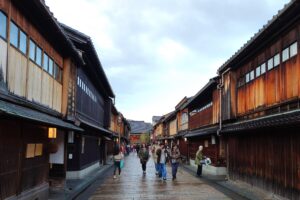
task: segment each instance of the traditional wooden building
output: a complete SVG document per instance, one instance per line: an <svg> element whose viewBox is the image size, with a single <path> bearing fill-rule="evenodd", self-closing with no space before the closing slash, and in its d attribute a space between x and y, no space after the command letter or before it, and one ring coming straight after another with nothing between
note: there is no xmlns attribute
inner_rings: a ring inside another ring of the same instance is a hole
<svg viewBox="0 0 300 200"><path fill-rule="evenodd" d="M175 106L175 110L177 111L176 115L177 121L177 133L172 137L174 137L174 141L177 142L178 147L179 145L180 152L185 161L187 161L189 156L188 151L188 144L187 140L184 136L188 133L189 125L189 115L188 108L186 108L186 105L193 99L190 97L185 97Z"/></svg>
<svg viewBox="0 0 300 200"><path fill-rule="evenodd" d="M49 184L49 171L52 175L55 166L61 166L61 176L65 176L66 161L65 138L67 131L81 131L82 129L70 123L63 121L66 114L67 96L65 80L69 77L64 69L74 68L69 61L72 59L74 63L83 63L72 44L64 33L56 20L43 2L38 0L26 1L6 0L0 2L0 159L0 199L47 199Z"/></svg>
<svg viewBox="0 0 300 200"><path fill-rule="evenodd" d="M85 132L68 132L68 146L67 144L68 153L67 178L81 178L104 164L107 157L107 142L113 136L109 130L112 100L115 96L109 83L90 37L76 30L65 25L61 24L65 32L72 42L83 60L84 64L75 66L74 70L69 70L70 76L71 77L68 82L69 90L68 98L69 102L68 107L68 113L67 118L75 124L78 124Z"/></svg>
<svg viewBox="0 0 300 200"><path fill-rule="evenodd" d="M130 143L133 144L139 144L147 142L150 142L150 135L152 131L152 127L151 123L147 123L143 121L128 120L129 123L131 128L130 137ZM141 136L144 137L146 138L141 138Z"/></svg>
<svg viewBox="0 0 300 200"><path fill-rule="evenodd" d="M188 154L191 165L194 165L195 156L198 149L201 144L203 147L203 155L210 158L212 162L211 165L203 167L203 174L220 175L226 175L224 148L224 143L222 139L218 135L219 123L219 108L220 106L218 84L218 77L210 79L210 80L191 100L184 105L184 108L188 110L189 119L188 122L188 126L189 132L183 137L187 138L188 148Z"/></svg>
<svg viewBox="0 0 300 200"><path fill-rule="evenodd" d="M113 140L109 142L109 154L112 155L113 153L114 146L121 143L122 145L126 145L130 143L130 134L131 128L129 123L122 113L118 112L118 111L114 105L112 105L110 120L111 120L109 129L112 133L114 137L113 136Z"/></svg>
<svg viewBox="0 0 300 200"><path fill-rule="evenodd" d="M229 178L245 181L250 184L291 199L300 199L300 175L299 171L300 161L300 138L298 133L300 112L299 102L300 92L300 58L299 54L300 28L300 6L299 1L291 1L234 55L218 70L221 84L221 115L223 124L221 134L227 139L227 163Z"/></svg>
<svg viewBox="0 0 300 200"><path fill-rule="evenodd" d="M153 141L159 141L163 136L163 125L162 121L164 117L163 115L161 118L160 116L160 119L153 125L152 136Z"/></svg>

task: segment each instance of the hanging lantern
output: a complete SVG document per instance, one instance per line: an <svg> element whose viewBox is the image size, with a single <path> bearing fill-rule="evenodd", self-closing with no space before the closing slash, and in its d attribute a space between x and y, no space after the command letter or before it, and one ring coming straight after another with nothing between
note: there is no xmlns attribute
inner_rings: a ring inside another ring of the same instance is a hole
<svg viewBox="0 0 300 200"><path fill-rule="evenodd" d="M55 128L48 128L48 138L55 139L57 136L57 129Z"/></svg>

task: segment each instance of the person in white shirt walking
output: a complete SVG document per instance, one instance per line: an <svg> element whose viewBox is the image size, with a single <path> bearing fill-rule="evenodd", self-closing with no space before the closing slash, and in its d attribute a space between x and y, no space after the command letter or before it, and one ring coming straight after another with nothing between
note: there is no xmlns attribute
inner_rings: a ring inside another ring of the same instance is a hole
<svg viewBox="0 0 300 200"><path fill-rule="evenodd" d="M116 176L116 171L118 168L119 172L119 177L121 173L121 161L124 157L123 153L122 152L118 146L116 146L114 153L113 160L114 158L114 175L113 177L115 180Z"/></svg>

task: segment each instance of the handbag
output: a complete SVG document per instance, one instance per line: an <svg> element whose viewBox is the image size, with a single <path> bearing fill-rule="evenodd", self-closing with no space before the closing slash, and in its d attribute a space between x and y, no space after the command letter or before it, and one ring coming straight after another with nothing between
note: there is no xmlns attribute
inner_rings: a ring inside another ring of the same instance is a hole
<svg viewBox="0 0 300 200"><path fill-rule="evenodd" d="M124 160L122 160L124 159L120 160L120 168L122 169L124 166Z"/></svg>

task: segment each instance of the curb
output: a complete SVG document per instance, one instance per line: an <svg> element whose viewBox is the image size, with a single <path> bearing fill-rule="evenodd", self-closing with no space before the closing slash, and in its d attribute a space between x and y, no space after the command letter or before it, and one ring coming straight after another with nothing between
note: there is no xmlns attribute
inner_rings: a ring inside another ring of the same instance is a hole
<svg viewBox="0 0 300 200"><path fill-rule="evenodd" d="M202 176L200 179L203 181L207 184L222 192L229 197L234 198L232 199L247 200L254 200L251 198L249 198L249 196L244 194L237 190L233 190L232 188L228 187L223 183L227 181L228 180L214 180L207 178L209 177ZM185 165L182 165L182 168L189 173L195 176L196 172L196 171L192 169L192 168Z"/></svg>
<svg viewBox="0 0 300 200"><path fill-rule="evenodd" d="M80 195L82 193L91 185L102 175L110 169L113 165L111 164L100 170L95 174L95 176L87 181L81 184L77 187L76 188L73 192L66 196L66 200L70 200L74 199Z"/></svg>

